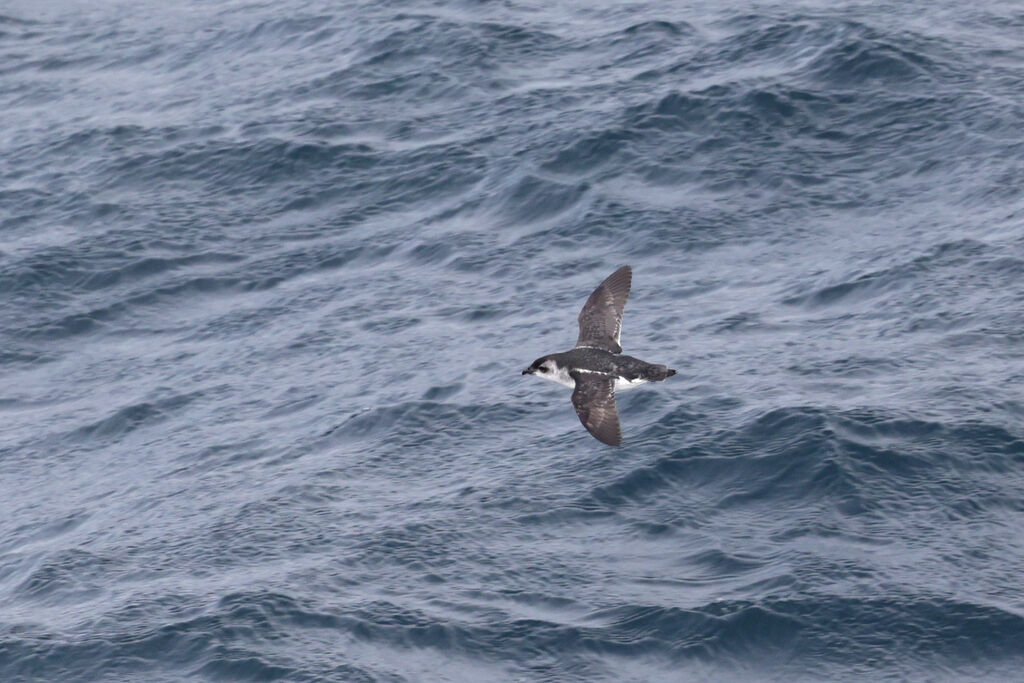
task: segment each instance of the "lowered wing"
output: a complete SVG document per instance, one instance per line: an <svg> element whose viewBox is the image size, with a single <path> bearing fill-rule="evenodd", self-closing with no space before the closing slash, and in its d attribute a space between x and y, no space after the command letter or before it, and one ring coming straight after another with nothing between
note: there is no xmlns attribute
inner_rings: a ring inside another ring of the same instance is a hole
<svg viewBox="0 0 1024 683"><path fill-rule="evenodd" d="M621 428L614 395L614 378L603 374L587 372L573 371L570 375L577 381L572 397L572 403L581 422L594 437L603 443L613 446L621 446Z"/></svg>

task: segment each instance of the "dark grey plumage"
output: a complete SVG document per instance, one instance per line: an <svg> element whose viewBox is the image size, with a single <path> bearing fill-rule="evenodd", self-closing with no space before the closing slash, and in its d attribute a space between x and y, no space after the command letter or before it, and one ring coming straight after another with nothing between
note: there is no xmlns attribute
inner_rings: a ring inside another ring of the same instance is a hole
<svg viewBox="0 0 1024 683"><path fill-rule="evenodd" d="M632 274L630 266L623 266L617 270L596 288L590 296L579 314L578 321L580 330L576 347L593 347L617 354L622 352L620 341L621 323L625 305L630 292Z"/></svg>
<svg viewBox="0 0 1024 683"><path fill-rule="evenodd" d="M571 368L584 368L590 371L611 375L629 380L661 381L677 373L665 365L649 363L637 358L625 355L612 353L601 349L583 347L560 353L550 354L535 361L531 368L536 369L536 365L548 359L554 359L559 366Z"/></svg>
<svg viewBox="0 0 1024 683"><path fill-rule="evenodd" d="M603 443L614 446L621 445L621 431L614 393L614 377L590 373L570 372L576 384L572 397L572 403L581 422L592 435Z"/></svg>
<svg viewBox="0 0 1024 683"><path fill-rule="evenodd" d="M536 360L522 374L535 374L573 388L572 402L581 422L595 438L609 445L621 445L621 429L615 401L615 391L650 381L661 381L677 372L664 365L648 363L634 357L621 355L620 334L624 307L630 291L632 274L629 266L622 266L596 288L585 304L578 318L580 331L576 347L571 351L547 355Z"/></svg>

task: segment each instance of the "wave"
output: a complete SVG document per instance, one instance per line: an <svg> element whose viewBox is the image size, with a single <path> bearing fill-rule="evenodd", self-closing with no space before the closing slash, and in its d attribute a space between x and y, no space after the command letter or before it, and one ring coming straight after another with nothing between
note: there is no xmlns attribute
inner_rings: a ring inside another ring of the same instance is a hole
<svg viewBox="0 0 1024 683"><path fill-rule="evenodd" d="M571 16L554 5L298 5L202 5L189 14L122 5L27 21L0 15L3 122L0 206L0 678L7 680L678 680L1015 678L1024 663L1019 577L1024 464L1020 202L1019 14L989 5L731 9L597 4ZM619 397L627 443L606 449L580 427L565 390L529 383L517 371L538 354L572 344L574 318L590 287L623 262L638 273L626 320L629 352L682 369L674 380Z"/></svg>
<svg viewBox="0 0 1024 683"><path fill-rule="evenodd" d="M943 512L951 516L997 514L1007 503L1006 494L985 479L988 475L1014 470L1022 461L1024 437L1001 426L967 422L957 425L916 419L875 410L837 411L808 407L774 408L738 428L710 437L694 438L692 444L652 458L605 481L570 503L542 512L524 513L518 520L525 524L561 524L576 519L614 517L631 519L639 512L638 528L644 533L686 529L693 515L669 515L673 522L649 525L642 520L661 519L674 502L681 505L696 494L718 513L750 509L795 510L827 509L838 515L834 531L860 539L863 525L893 519L925 501L942 498L938 490L952 483L934 481L935 469L960 473L954 479L967 490L986 490L986 502L976 501L973 512L951 498ZM671 411L637 439L640 444L664 444L678 435L680 426L692 433L697 417L687 411ZM784 534L818 533L813 526L803 526L798 520ZM881 534L876 541L887 544L892 538Z"/></svg>

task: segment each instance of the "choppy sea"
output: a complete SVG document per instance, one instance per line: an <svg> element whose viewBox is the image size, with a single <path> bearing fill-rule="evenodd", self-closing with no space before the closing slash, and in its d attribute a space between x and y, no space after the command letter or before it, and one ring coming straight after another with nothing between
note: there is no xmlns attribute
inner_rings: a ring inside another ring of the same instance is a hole
<svg viewBox="0 0 1024 683"><path fill-rule="evenodd" d="M1002 0L877 2L279 1L5 2L0 6L0 681L485 681L1024 680L1024 6ZM624 447L606 448L579 426L566 389L519 374L536 357L573 346L578 308L598 282L623 263L635 269L622 335L626 353L679 369L672 379L620 395Z"/></svg>

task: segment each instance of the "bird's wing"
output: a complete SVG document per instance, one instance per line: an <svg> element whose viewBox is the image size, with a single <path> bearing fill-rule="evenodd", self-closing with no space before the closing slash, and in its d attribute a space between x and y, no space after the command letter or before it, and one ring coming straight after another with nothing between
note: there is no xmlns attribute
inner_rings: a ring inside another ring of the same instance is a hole
<svg viewBox="0 0 1024 683"><path fill-rule="evenodd" d="M572 395L572 403L581 422L594 437L603 443L613 446L621 446L621 428L614 395L614 377L596 373L573 371L571 375L576 381L575 389Z"/></svg>
<svg viewBox="0 0 1024 683"><path fill-rule="evenodd" d="M630 266L622 266L601 283L589 297L578 317L580 331L576 347L592 347L606 350L612 353L622 353L620 342L621 323L625 304L630 292L632 272Z"/></svg>

